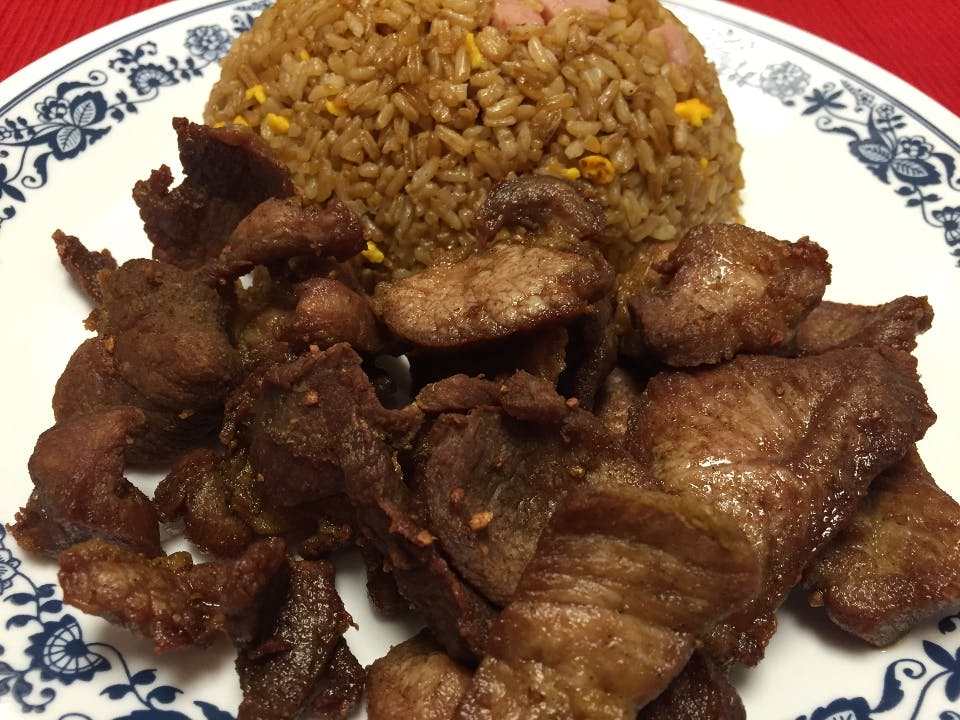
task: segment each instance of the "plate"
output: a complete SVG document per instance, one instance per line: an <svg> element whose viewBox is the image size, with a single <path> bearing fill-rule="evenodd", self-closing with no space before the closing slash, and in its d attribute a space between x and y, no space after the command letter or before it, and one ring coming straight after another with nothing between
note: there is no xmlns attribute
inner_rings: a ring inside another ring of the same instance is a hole
<svg viewBox="0 0 960 720"><path fill-rule="evenodd" d="M827 248L835 271L828 298L875 304L904 294L927 295L937 314L933 329L922 337L917 352L921 374L939 419L919 447L931 471L947 491L960 498L960 478L953 472L954 440L960 427L960 391L955 380L955 329L960 322L960 120L922 94L878 68L817 38L753 13L718 2L679 0L668 3L705 44L722 77L744 147L744 219L752 226L787 240L807 235ZM31 490L25 465L38 434L53 423L49 397L69 354L87 335L82 322L89 308L61 268L50 235L58 227L96 248L109 247L120 261L149 252L129 190L160 163L174 164L177 154L169 119L178 113L199 120L205 96L218 73L216 61L266 3L177 0L83 37L0 83L0 292L6 304L0 459L4 480L0 519L8 523ZM17 718L39 711L58 720L143 718L227 720L237 711L239 689L226 641L206 651L181 651L158 657L141 641L61 603L54 564L27 555L0 529L0 717ZM890 648L878 651L847 638L796 597L780 611L780 627L759 667L735 675L750 717L787 720L960 718L960 616L924 625ZM360 628L347 637L361 662L368 663L411 631L409 623L384 624L368 611L358 566L346 559L338 584ZM149 484L156 478L133 475L134 482Z"/></svg>

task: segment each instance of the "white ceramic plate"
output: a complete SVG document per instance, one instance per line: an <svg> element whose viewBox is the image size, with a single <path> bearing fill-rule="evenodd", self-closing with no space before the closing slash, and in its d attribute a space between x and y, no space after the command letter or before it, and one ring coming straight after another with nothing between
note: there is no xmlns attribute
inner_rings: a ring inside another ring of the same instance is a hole
<svg viewBox="0 0 960 720"><path fill-rule="evenodd" d="M940 419L921 444L922 455L942 486L960 497L960 480L953 471L955 437L960 429L960 392L955 381L955 329L960 321L960 120L901 81L838 48L779 23L715 1L681 0L669 3L701 39L720 70L745 148L745 220L782 239L809 236L827 248L835 271L829 298L875 304L903 294L928 295L936 312L935 327L920 340L920 371ZM178 0L101 30L57 51L0 84L0 293L4 306L0 467L3 473L0 521L9 522L31 490L25 464L38 434L53 423L49 397L69 354L87 335L81 323L89 308L61 269L50 235L59 227L96 248L109 247L120 261L149 252L130 193L133 183L164 162L174 165L177 155L170 119L175 114L199 120L205 95L217 74L216 59L265 4ZM60 603L54 564L25 555L8 534L0 538L0 717L16 719L38 710L51 719L227 720L237 711L239 691L227 642L204 652L182 651L156 658L143 642ZM751 717L766 720L960 719L960 617L929 624L883 652L850 640L798 600L781 611L781 626L760 666L735 677ZM340 588L361 629L348 637L361 662L368 663L410 631L408 625L385 625L369 614L357 567L345 567Z"/></svg>

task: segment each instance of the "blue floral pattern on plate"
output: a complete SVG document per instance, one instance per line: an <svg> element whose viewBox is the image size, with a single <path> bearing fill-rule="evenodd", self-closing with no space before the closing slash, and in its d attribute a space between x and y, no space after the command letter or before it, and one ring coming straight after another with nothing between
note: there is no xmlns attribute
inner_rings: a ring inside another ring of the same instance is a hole
<svg viewBox="0 0 960 720"><path fill-rule="evenodd" d="M960 720L960 643L952 650L926 639L922 646L926 658L900 658L887 666L879 701L873 706L862 696L850 698L840 697L816 709L808 716L799 716L796 720L877 720L883 719L911 720L936 717L940 720ZM960 615L954 615L943 619L939 624L939 630L945 636L956 631Z"/></svg>
<svg viewBox="0 0 960 720"><path fill-rule="evenodd" d="M46 185L56 164L77 158L124 120L137 114L141 105L158 99L165 88L201 79L209 82L207 71L221 58L235 37L249 27L255 15L270 4L269 0L257 0L231 7L228 22L200 24L187 29L178 50L171 54L148 38L102 53L103 65L73 78L61 72L49 79L42 98L32 104L32 115L15 102L0 111L0 226L13 220L31 192ZM9 696L24 714L54 709L60 692L76 684L96 686L108 709L105 717L99 710L95 720L233 720L234 715L209 702L185 699L182 689L161 681L156 668L135 669L116 646L102 641L87 642L80 620L65 609L56 584L36 582L24 569L24 563L7 544L7 533L0 525L0 617L7 632L0 647L0 697ZM734 27L706 42L724 81L754 89L814 122L816 129L845 138L851 161L859 163L941 235L954 256L960 258L960 205L957 154L943 149L923 131L923 124L909 118L898 103L844 76L814 84L812 74L799 63L785 60L754 68L743 52L729 53L744 42ZM940 641L923 640L921 657L902 657L888 664L873 700L861 695L831 699L796 720L892 720L924 718L960 720L960 643L955 642L960 616L950 616L939 622ZM63 712L57 720L94 720L85 712Z"/></svg>
<svg viewBox="0 0 960 720"><path fill-rule="evenodd" d="M149 40L127 48L119 48L103 69L93 69L85 78L59 82L52 89L52 93L33 105L34 116L29 119L20 113L0 118L0 226L16 216L16 203L26 203L28 192L44 186L48 182L51 162L62 162L75 158L108 133L113 125L138 112L138 106L156 99L163 88L204 77L204 72L224 55L237 35L249 28L254 17L271 3L265 0L235 6L230 29L214 24L199 25L188 30L182 44L187 55L161 57L157 44Z"/></svg>
<svg viewBox="0 0 960 720"><path fill-rule="evenodd" d="M960 206L948 204L939 192L960 192L960 177L957 173L957 157L937 149L923 134L910 135L911 125L893 102L879 98L848 80L824 83L818 87L810 87L810 74L794 62L787 61L767 66L760 72L735 68L725 78L741 85L752 85L789 107L803 105L802 115L815 117L815 127L822 131L846 136L849 153L861 163L882 183L893 186L896 193L905 199L905 206L919 210L925 223L942 231L944 239L955 257L960 258Z"/></svg>

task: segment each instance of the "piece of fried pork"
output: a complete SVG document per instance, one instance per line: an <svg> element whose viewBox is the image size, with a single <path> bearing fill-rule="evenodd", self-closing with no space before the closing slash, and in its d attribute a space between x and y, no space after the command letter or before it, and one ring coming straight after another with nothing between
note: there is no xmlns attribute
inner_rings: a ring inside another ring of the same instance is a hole
<svg viewBox="0 0 960 720"><path fill-rule="evenodd" d="M692 498L623 485L570 490L550 520L509 604L492 624L485 654L454 716L457 720L544 718L567 718L571 720L634 720L638 709L660 694L687 663L701 635L758 591L759 567L752 545L732 519Z"/></svg>
<svg viewBox="0 0 960 720"><path fill-rule="evenodd" d="M781 241L743 225L715 224L695 227L684 236L666 260L653 266L662 278L660 282L628 299L634 326L628 344L645 348L646 352L667 365L683 367L717 363L731 358L738 353L767 353L791 339L797 324L820 300L830 279L831 270L824 249L805 238L792 242Z"/></svg>
<svg viewBox="0 0 960 720"><path fill-rule="evenodd" d="M776 625L774 613L814 555L848 523L873 479L901 459L935 420L916 372L916 362L907 354L891 349L851 348L798 359L763 356L740 356L722 365L698 370L663 372L649 381L631 415L629 432L640 456L665 491L694 497L735 519L750 537L764 567L761 591L745 609L731 616L707 640L707 649L722 663L737 661L752 665L759 661Z"/></svg>

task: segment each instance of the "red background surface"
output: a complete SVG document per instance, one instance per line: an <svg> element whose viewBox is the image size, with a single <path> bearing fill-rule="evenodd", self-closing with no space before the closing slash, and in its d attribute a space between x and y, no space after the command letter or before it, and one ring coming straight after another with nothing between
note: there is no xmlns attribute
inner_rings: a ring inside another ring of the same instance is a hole
<svg viewBox="0 0 960 720"><path fill-rule="evenodd" d="M761 12L811 32L861 56L900 77L929 95L956 114L960 116L960 2L956 0L733 0L737 4ZM65 2L61 0L1 0L0 5L0 80L62 44L120 18L159 4L165 0L101 0L93 2Z"/></svg>

